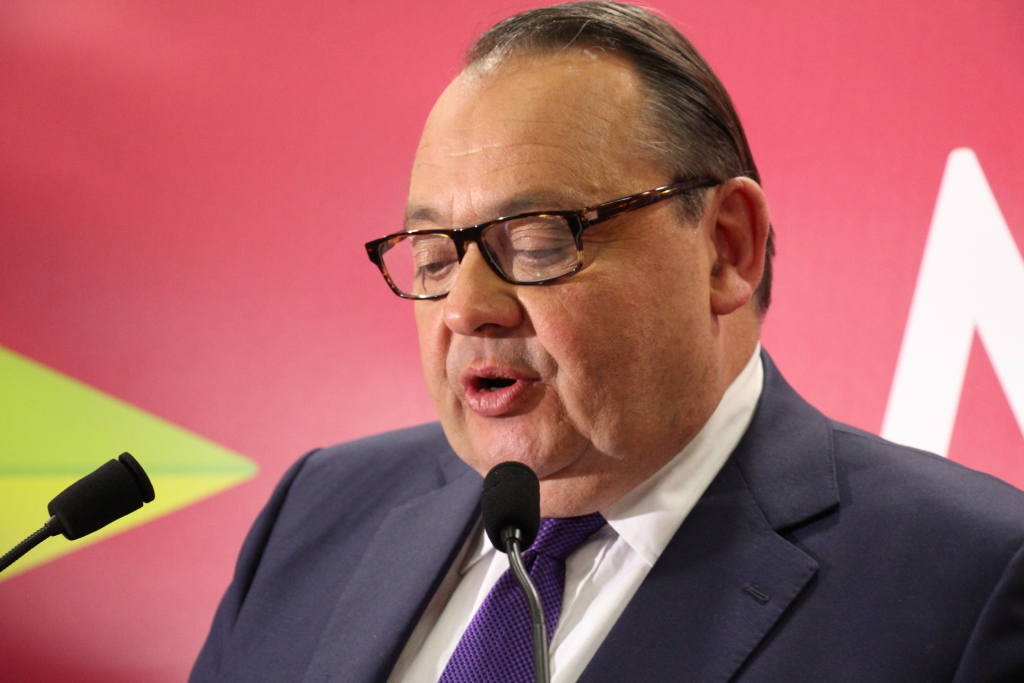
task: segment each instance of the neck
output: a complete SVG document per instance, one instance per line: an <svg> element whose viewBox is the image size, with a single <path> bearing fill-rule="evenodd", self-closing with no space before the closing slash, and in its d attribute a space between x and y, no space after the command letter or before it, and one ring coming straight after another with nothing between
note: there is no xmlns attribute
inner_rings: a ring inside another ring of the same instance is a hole
<svg viewBox="0 0 1024 683"><path fill-rule="evenodd" d="M750 304L732 314L720 319L721 359L719 376L720 396L732 383L747 364L759 341L761 328L759 316Z"/></svg>

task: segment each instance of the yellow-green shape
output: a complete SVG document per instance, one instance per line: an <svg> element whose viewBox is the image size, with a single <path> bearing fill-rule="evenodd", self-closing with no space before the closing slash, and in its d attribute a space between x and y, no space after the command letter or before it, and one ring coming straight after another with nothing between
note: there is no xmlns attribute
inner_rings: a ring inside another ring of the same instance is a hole
<svg viewBox="0 0 1024 683"><path fill-rule="evenodd" d="M0 574L0 582L41 564L181 508L249 479L258 471L255 463L243 456L125 402L0 346L0 555L41 527L48 518L47 503L68 485L125 451L132 453L148 473L157 495L154 501L135 512L80 540L68 541L62 535L48 539Z"/></svg>

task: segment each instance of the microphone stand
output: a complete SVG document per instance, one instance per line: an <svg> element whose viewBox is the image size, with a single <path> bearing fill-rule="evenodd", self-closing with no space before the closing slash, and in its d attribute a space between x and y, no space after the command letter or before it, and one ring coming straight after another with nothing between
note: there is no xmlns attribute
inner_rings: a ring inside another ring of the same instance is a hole
<svg viewBox="0 0 1024 683"><path fill-rule="evenodd" d="M501 531L501 538L509 558L510 563L515 579L526 597L530 611L533 630L534 659L535 669L535 683L550 683L550 673L548 643L548 638L541 599L537 590L524 567L521 556L519 546L521 535L520 530L512 526L508 526Z"/></svg>

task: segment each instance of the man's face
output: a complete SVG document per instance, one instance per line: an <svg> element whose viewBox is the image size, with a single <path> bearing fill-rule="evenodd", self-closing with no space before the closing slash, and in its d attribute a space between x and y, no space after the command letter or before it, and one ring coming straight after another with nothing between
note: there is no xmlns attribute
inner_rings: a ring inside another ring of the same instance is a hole
<svg viewBox="0 0 1024 683"><path fill-rule="evenodd" d="M585 264L579 273L545 286L516 286L503 282L490 269L475 246L470 247L448 297L414 304L425 376L448 439L461 458L482 474L501 461L516 460L531 466L540 476L544 516L582 515L607 506L660 468L697 433L717 404L716 320L709 306L710 273L715 255L706 226L687 224L672 200L611 219L584 232ZM483 77L460 76L442 95L426 125L411 177L408 228L465 227L506 215L535 210L577 209L669 184L673 180L635 138L641 129L640 88L631 66L617 57L569 50L558 55L514 58Z"/></svg>

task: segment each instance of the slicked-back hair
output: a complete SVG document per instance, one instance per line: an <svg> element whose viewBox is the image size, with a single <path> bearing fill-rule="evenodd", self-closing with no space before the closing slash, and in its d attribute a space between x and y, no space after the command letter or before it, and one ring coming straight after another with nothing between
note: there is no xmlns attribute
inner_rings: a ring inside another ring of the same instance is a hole
<svg viewBox="0 0 1024 683"><path fill-rule="evenodd" d="M674 181L692 177L708 177L723 181L742 175L761 183L742 125L726 89L692 44L672 25L647 9L619 2L582 1L529 10L503 20L477 38L466 53L465 69L491 69L510 56L555 53L570 49L605 49L625 58L634 66L646 97L646 116L649 130L638 140L663 160ZM774 232L769 226L764 273L754 296L761 315L770 305ZM703 195L684 195L681 202L687 217L696 221L702 215Z"/></svg>

